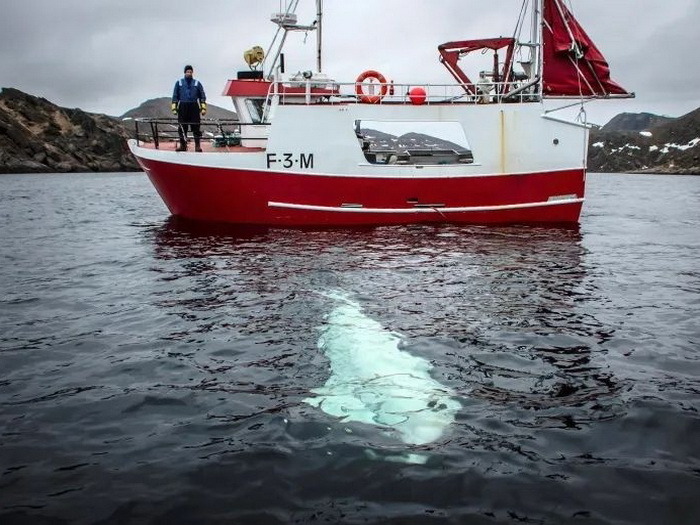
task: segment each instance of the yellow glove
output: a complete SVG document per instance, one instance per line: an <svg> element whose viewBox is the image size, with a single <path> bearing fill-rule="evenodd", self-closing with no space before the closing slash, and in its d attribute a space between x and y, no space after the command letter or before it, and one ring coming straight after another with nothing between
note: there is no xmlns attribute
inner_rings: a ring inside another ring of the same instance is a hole
<svg viewBox="0 0 700 525"><path fill-rule="evenodd" d="M200 108L201 114L202 116L206 115L207 110L207 106L205 102L203 102L200 104Z"/></svg>
<svg viewBox="0 0 700 525"><path fill-rule="evenodd" d="M174 102L172 102L171 105L171 111L173 114L177 114L177 104Z"/></svg>

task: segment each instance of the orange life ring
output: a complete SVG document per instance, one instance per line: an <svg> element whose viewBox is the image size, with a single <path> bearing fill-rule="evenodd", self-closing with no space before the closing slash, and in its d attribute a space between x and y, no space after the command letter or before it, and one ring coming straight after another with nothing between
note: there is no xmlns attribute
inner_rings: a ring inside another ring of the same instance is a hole
<svg viewBox="0 0 700 525"><path fill-rule="evenodd" d="M359 75L356 80L356 94L358 95L360 102L364 103L375 104L380 102L383 97L387 94L388 86L386 79L381 73L373 70L367 70ZM379 82L380 88L379 94L366 94L363 89L363 82L369 79L373 79Z"/></svg>

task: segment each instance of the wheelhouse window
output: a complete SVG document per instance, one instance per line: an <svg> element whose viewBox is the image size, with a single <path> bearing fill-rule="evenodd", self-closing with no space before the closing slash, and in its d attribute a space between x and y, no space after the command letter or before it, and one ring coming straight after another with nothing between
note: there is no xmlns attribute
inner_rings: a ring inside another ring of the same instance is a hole
<svg viewBox="0 0 700 525"><path fill-rule="evenodd" d="M259 124L263 121L263 116L265 100L261 98L249 98L245 100L246 106L253 123Z"/></svg>
<svg viewBox="0 0 700 525"><path fill-rule="evenodd" d="M373 164L434 165L467 164L474 162L473 155L462 126L457 122L391 121L355 120L355 132L358 142L367 161Z"/></svg>

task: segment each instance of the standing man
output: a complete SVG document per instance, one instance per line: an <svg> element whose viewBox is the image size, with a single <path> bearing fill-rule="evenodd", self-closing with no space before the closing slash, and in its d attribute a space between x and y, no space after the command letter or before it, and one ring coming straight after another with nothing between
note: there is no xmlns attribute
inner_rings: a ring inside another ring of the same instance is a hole
<svg viewBox="0 0 700 525"><path fill-rule="evenodd" d="M176 151L187 151L187 136L188 128L191 127L194 138L196 152L202 152L200 142L202 134L200 130L200 114L205 115L207 110L206 101L206 96L202 84L197 80L193 78L193 67L187 64L184 69L184 78L177 81L174 87L171 106L172 113L177 115L179 124L178 129L180 144Z"/></svg>

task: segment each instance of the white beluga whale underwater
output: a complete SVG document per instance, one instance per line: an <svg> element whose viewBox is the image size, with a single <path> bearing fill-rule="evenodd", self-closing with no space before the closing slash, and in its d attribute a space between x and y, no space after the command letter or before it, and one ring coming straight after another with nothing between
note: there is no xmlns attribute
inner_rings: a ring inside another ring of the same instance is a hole
<svg viewBox="0 0 700 525"><path fill-rule="evenodd" d="M361 306L343 292L322 293L334 302L334 306L326 318L318 340L318 347L330 361L330 375L323 386L310 390L315 396L306 398L304 402L344 422L357 422L382 427L408 445L424 445L438 440L452 423L461 406L454 392L431 377L432 366L429 361L400 349L401 336L384 328L380 323L363 313ZM428 457L416 454L402 454L384 459L424 464Z"/></svg>

